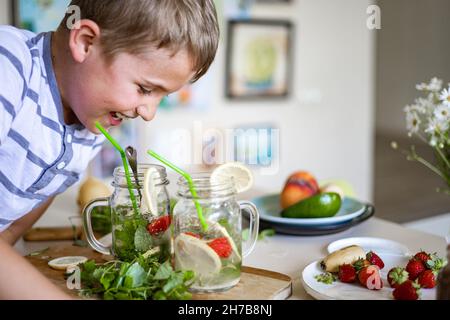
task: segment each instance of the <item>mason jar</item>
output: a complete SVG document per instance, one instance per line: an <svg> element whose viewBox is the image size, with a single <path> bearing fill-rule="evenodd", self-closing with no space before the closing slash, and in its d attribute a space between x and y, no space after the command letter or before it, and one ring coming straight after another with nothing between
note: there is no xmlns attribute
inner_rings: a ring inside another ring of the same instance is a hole
<svg viewBox="0 0 450 320"><path fill-rule="evenodd" d="M194 198L185 179L181 177L178 183L178 200L173 211L174 262L176 270L191 270L195 272L195 278L190 290L194 292L218 292L227 290L238 284L241 274L242 259L252 251L256 243L259 225L259 218L257 208L249 201L237 201L234 183L232 179L225 179L218 182L211 182L209 174L199 174L191 176L197 194L197 198ZM242 212L248 212L250 219L249 239L246 248L242 250ZM206 229L200 222L195 199L201 207L204 220L207 225Z"/></svg>
<svg viewBox="0 0 450 320"><path fill-rule="evenodd" d="M152 164L138 164L137 172L139 187L136 183L132 172L130 170L131 191L135 199L134 205L129 192L124 167L116 167L113 174L114 179L112 183L114 191L110 197L96 199L87 204L83 211L84 228L89 245L95 250L103 254L110 254L123 261L130 261L139 255L158 255L161 262L171 258L171 238L170 227L171 223L170 210L170 198L166 187L169 183L165 168L161 166ZM97 206L108 206L111 212L112 234L112 246L106 246L97 240L92 230L91 212ZM153 168L154 173L148 181L147 189L154 204L152 211L144 201L144 192L145 174L149 168Z"/></svg>

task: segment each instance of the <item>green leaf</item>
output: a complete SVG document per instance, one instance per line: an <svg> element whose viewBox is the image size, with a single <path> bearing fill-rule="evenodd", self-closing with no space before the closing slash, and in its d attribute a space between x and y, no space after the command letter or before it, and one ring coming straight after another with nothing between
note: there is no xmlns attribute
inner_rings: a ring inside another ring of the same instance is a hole
<svg viewBox="0 0 450 320"><path fill-rule="evenodd" d="M96 268L96 264L95 260L89 260L82 264L83 269L87 272L93 272Z"/></svg>
<svg viewBox="0 0 450 320"><path fill-rule="evenodd" d="M171 274L173 273L173 270L171 264L168 262L170 261L167 261L161 265L155 275L153 279L158 280L162 280L169 279Z"/></svg>
<svg viewBox="0 0 450 320"><path fill-rule="evenodd" d="M275 230L273 229L266 229L264 230L263 230L259 233L258 240L262 240L266 238L267 237L271 237L275 235Z"/></svg>
<svg viewBox="0 0 450 320"><path fill-rule="evenodd" d="M81 278L83 289L79 292L85 296L97 294L102 295L104 299L125 299L130 300L155 299L161 300L174 299L190 299L192 295L188 292L188 288L192 283L192 279L194 279L194 273L190 271L183 272L179 271L174 271L171 266L170 259L161 264L157 260L161 257L153 256L146 258L141 254L131 262L115 261L108 262L101 265L96 265L94 261L89 261L82 265L82 276Z"/></svg>
<svg viewBox="0 0 450 320"><path fill-rule="evenodd" d="M115 278L114 274L108 273L106 273L100 280L100 281L103 286L105 290L108 290L111 284L111 283Z"/></svg>
<svg viewBox="0 0 450 320"><path fill-rule="evenodd" d="M156 300L167 300L167 298L165 294L162 290L157 291L153 296L153 299Z"/></svg>
<svg viewBox="0 0 450 320"><path fill-rule="evenodd" d="M113 296L117 300L130 300L131 298L131 297L130 293L123 292L119 292Z"/></svg>
<svg viewBox="0 0 450 320"><path fill-rule="evenodd" d="M114 296L113 294L109 292L105 292L104 296L103 294L103 299L106 300L114 300Z"/></svg>
<svg viewBox="0 0 450 320"><path fill-rule="evenodd" d="M141 286L144 282L146 278L147 274L144 269L140 266L138 262L135 262L128 270L125 277L124 286L128 288L135 288ZM127 280L130 279L132 280Z"/></svg>
<svg viewBox="0 0 450 320"><path fill-rule="evenodd" d="M184 292L179 293L179 295L178 299L181 300L188 300L192 299L192 295L191 293L187 291L182 291Z"/></svg>
<svg viewBox="0 0 450 320"><path fill-rule="evenodd" d="M134 240L135 249L140 252L145 252L150 249L153 245L152 237L151 236L148 232L145 227L141 226L139 226L136 231L135 233Z"/></svg>
<svg viewBox="0 0 450 320"><path fill-rule="evenodd" d="M184 283L184 274L180 272L178 273L172 274L169 280L163 287L163 291L166 293L167 293Z"/></svg>
<svg viewBox="0 0 450 320"><path fill-rule="evenodd" d="M195 277L195 272L190 270L186 270L188 271L184 271L184 281L189 282L189 281L194 279Z"/></svg>
<svg viewBox="0 0 450 320"><path fill-rule="evenodd" d="M249 228L245 228L247 229L242 230L242 240L244 241L248 241L249 237Z"/></svg>
<svg viewBox="0 0 450 320"><path fill-rule="evenodd" d="M337 278L334 274L333 274L329 272L325 272L325 273L320 274L313 277L319 282L321 282L327 284L331 284L338 279Z"/></svg>

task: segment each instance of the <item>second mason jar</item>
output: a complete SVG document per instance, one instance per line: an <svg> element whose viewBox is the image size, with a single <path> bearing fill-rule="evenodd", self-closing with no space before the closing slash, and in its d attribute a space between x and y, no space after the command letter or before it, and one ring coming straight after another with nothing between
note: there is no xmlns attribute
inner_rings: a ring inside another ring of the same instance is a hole
<svg viewBox="0 0 450 320"><path fill-rule="evenodd" d="M195 280L190 289L195 292L216 292L228 290L239 282L241 274L242 259L252 251L257 239L259 224L258 212L255 206L247 201L237 202L233 178L212 182L208 174L197 174L192 176L192 180L197 196L194 198L187 182L184 178L180 178L178 185L178 195L179 199L174 208L173 212L174 234L174 260L176 270L191 270L195 272ZM242 222L241 209L249 213L250 217L250 238L245 250L242 250ZM195 201L201 206L207 228L201 225Z"/></svg>

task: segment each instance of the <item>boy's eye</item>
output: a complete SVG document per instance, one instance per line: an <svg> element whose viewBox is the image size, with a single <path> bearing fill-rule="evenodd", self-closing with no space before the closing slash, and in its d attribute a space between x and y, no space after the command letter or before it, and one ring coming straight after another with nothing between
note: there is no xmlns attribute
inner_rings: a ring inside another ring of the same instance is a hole
<svg viewBox="0 0 450 320"><path fill-rule="evenodd" d="M139 92L144 95L150 95L152 92L152 90L149 90L140 85L139 86Z"/></svg>

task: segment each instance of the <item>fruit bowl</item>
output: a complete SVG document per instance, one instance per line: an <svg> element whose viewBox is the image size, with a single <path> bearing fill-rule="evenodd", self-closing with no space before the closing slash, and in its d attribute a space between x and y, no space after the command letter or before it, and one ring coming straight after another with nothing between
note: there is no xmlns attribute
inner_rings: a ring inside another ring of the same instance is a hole
<svg viewBox="0 0 450 320"><path fill-rule="evenodd" d="M368 219L374 214L375 210L373 206L349 197L344 197L341 208L335 216L324 218L284 218L279 215L281 211L279 194L273 194L255 198L251 200L257 207L259 211L261 227L270 227L281 233L296 235L320 235L336 233L347 229Z"/></svg>

